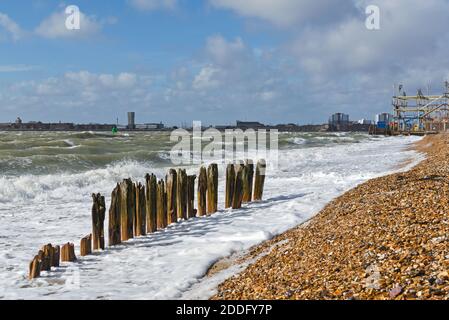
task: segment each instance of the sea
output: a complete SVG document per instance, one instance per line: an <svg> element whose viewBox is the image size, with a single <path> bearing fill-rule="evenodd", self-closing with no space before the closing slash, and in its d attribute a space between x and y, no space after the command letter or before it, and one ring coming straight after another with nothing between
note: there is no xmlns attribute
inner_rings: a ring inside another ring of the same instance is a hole
<svg viewBox="0 0 449 320"><path fill-rule="evenodd" d="M410 168L425 157L409 147L421 138L371 136L361 133L279 133L277 166L267 172L263 201L246 204L239 210L224 209L225 166L219 165L219 212L209 217L199 217L173 224L166 229L84 257L78 256L76 263L65 263L49 272L42 272L42 277L32 281L28 280L29 263L43 245L74 242L78 252L80 239L91 232L92 192L105 195L109 211L110 194L117 182L129 177L136 181L143 181L146 173L154 173L161 179L172 166L169 153L174 145L169 132L113 133L87 132L0 132L0 299L205 299L213 295L220 278L213 281L203 278L211 265L222 258L248 249L312 218L330 201L352 188L370 179ZM188 174L198 174L199 165L187 165Z"/></svg>

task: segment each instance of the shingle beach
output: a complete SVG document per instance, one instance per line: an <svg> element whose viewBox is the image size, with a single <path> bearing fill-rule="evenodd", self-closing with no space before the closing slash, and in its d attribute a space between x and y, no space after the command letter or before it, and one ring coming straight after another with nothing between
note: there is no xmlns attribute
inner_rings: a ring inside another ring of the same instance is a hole
<svg viewBox="0 0 449 320"><path fill-rule="evenodd" d="M449 135L426 136L414 148L426 154L426 159L409 171L374 179L362 184L334 200L311 220L252 249L247 257L263 256L240 274L229 279L220 285L214 299L449 299Z"/></svg>

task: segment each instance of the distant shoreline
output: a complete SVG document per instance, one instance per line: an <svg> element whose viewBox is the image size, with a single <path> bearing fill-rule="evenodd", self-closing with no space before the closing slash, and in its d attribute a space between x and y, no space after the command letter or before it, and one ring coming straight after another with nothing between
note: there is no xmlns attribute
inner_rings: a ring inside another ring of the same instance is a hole
<svg viewBox="0 0 449 320"><path fill-rule="evenodd" d="M333 131L318 129L304 128L300 127L296 128L286 127L287 128L272 127L268 127L252 128L244 128L234 127L218 128L212 127L206 128L202 128L202 132L208 129L215 129L221 132L225 132L227 130L241 130L245 131L249 129L260 130L276 130L282 133L286 133L290 132L294 133L367 133L368 135L368 130L351 130ZM22 129L4 128L0 128L0 132L89 132L110 133L113 129L44 129ZM163 133L170 132L177 129L183 129L191 132L193 128L184 128L172 127L174 128L154 129L119 129L118 133L122 132L133 133L151 132L154 133Z"/></svg>

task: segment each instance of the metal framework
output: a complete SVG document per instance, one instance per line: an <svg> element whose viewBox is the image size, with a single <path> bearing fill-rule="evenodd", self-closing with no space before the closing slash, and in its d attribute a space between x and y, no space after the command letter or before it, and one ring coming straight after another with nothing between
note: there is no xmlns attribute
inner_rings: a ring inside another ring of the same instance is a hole
<svg viewBox="0 0 449 320"><path fill-rule="evenodd" d="M394 122L390 126L391 131L397 133L422 133L446 131L449 127L449 82L445 81L445 93L439 96L435 95L424 95L420 88L415 96L408 96L405 92L402 85L399 86L397 95L393 97Z"/></svg>

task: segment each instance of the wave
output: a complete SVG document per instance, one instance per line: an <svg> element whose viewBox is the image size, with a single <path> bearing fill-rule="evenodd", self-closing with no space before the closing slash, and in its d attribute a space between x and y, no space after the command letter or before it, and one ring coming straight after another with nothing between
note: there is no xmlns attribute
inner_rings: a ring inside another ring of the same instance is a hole
<svg viewBox="0 0 449 320"><path fill-rule="evenodd" d="M123 161L109 165L104 168L77 173L66 173L39 175L28 174L19 176L4 176L0 177L0 203L15 203L19 204L25 202L29 204L34 202L49 201L59 201L63 203L75 201L85 201L92 192L100 192L107 195L112 191L112 187L118 182L125 178L131 178L134 180L142 180L146 173L154 173L162 176L164 170L160 168L156 168L149 163L144 163L133 161Z"/></svg>
<svg viewBox="0 0 449 320"><path fill-rule="evenodd" d="M83 139L102 138L115 138L119 136L117 136L112 134L101 132L86 131L86 132L75 133L70 135L72 137L78 139Z"/></svg>

